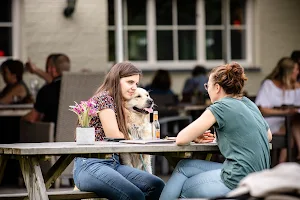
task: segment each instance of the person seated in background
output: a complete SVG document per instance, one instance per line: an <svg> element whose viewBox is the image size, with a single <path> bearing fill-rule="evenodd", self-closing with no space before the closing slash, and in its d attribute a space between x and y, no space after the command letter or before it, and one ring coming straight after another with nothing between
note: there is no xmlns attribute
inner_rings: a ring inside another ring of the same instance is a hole
<svg viewBox="0 0 300 200"><path fill-rule="evenodd" d="M164 107L178 104L178 98L171 89L171 78L169 72L166 70L161 69L157 70L152 81L152 83L144 87L147 91L149 91L151 98L153 99L159 113L160 117L169 116L174 116L178 114L178 113L179 112L175 111L166 110Z"/></svg>
<svg viewBox="0 0 300 200"><path fill-rule="evenodd" d="M206 91L204 87L204 83L207 83L208 79L207 75L207 71L205 67L200 65L197 65L192 71L192 77L191 77L185 81L184 87L182 91L182 102L192 102L192 97L195 96L199 96L203 98L204 101L204 94L206 94ZM205 97L208 98L208 97L209 96Z"/></svg>
<svg viewBox="0 0 300 200"><path fill-rule="evenodd" d="M38 75L40 77L45 80L46 84L48 84L52 82L53 78L48 70L51 65L52 67L54 63L53 59L57 56L60 54L58 54L53 53L47 56L45 67L45 71L44 71L36 66L34 63L32 63L30 58L28 58L28 60L25 65L26 68L30 73Z"/></svg>
<svg viewBox="0 0 300 200"><path fill-rule="evenodd" d="M278 108L285 105L300 106L300 83L296 81L299 73L299 69L297 64L290 58L286 57L280 59L276 66L273 70L264 80L260 88L256 98L255 102L260 109L262 113L266 115L279 114L286 114L290 113L294 114L298 113L298 109L289 109L291 108L283 109ZM266 119L273 134L285 134L284 117L268 117ZM291 127L294 138L297 146L298 152L297 160L300 160L300 121L299 115L295 115L291 122ZM279 159L279 162L283 162L286 161L287 155L286 149L281 151Z"/></svg>
<svg viewBox="0 0 300 200"><path fill-rule="evenodd" d="M155 74L151 84L145 86L144 89L148 90L150 93L151 94L174 94L174 93L171 89L171 78L169 72L166 70L158 69Z"/></svg>
<svg viewBox="0 0 300 200"><path fill-rule="evenodd" d="M8 59L10 60L7 60L1 64L1 71L3 79L6 84L5 88L1 91L0 96L0 103L3 104L12 104L29 103L33 103L33 99L26 84L23 82L23 78L24 66L22 62L18 60L14 60Z"/></svg>
<svg viewBox="0 0 300 200"><path fill-rule="evenodd" d="M53 65L49 65L48 72L52 78L52 82L43 86L38 92L35 105L33 110L26 115L22 117L23 120L28 121L32 123L37 121L54 122L56 125L57 119L58 109L61 81L62 71L70 71L70 59L64 54L58 54L53 57Z"/></svg>
<svg viewBox="0 0 300 200"><path fill-rule="evenodd" d="M300 68L300 50L296 50L292 52L291 57L294 61L295 62L298 64L299 70ZM297 81L300 82L300 74L298 74Z"/></svg>

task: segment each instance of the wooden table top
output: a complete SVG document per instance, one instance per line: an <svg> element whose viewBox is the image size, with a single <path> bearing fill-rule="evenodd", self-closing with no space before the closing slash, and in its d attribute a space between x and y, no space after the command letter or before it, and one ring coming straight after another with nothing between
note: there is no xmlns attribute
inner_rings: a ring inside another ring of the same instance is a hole
<svg viewBox="0 0 300 200"><path fill-rule="evenodd" d="M151 153L174 152L207 152L220 151L216 143L199 144L191 143L190 145L178 146L174 143L159 143L155 144L151 143L147 144L127 144L116 142L111 142L99 141L92 145L79 145L74 142L58 142L36 143L24 143L4 144L0 144L0 154L15 155L51 155L74 154L78 154L101 153L105 154L108 153Z"/></svg>

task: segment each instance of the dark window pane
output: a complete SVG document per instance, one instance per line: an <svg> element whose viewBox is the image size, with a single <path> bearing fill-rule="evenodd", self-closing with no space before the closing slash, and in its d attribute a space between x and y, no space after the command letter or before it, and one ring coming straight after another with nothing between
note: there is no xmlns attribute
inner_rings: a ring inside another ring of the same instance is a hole
<svg viewBox="0 0 300 200"><path fill-rule="evenodd" d="M208 30L206 32L206 56L207 60L223 59L222 58L222 32L223 31L219 30L214 31Z"/></svg>
<svg viewBox="0 0 300 200"><path fill-rule="evenodd" d="M156 0L156 24L159 25L172 25L172 0Z"/></svg>
<svg viewBox="0 0 300 200"><path fill-rule="evenodd" d="M196 0L177 0L178 20L178 25L195 25L196 23Z"/></svg>
<svg viewBox="0 0 300 200"><path fill-rule="evenodd" d="M115 24L114 11L114 0L108 0L108 25L113 25Z"/></svg>
<svg viewBox="0 0 300 200"><path fill-rule="evenodd" d="M147 38L146 31L128 31L128 56L129 60L147 60Z"/></svg>
<svg viewBox="0 0 300 200"><path fill-rule="evenodd" d="M232 25L237 25L245 24L245 5L246 1L244 0L231 0L230 3L230 21Z"/></svg>
<svg viewBox="0 0 300 200"><path fill-rule="evenodd" d="M196 31L192 30L188 30L190 31L178 31L178 36L179 42L178 40L179 46L179 60L195 60L196 58Z"/></svg>
<svg viewBox="0 0 300 200"><path fill-rule="evenodd" d="M7 56L12 56L12 32L10 27L0 27L0 55Z"/></svg>
<svg viewBox="0 0 300 200"><path fill-rule="evenodd" d="M221 25L222 21L222 14L221 10L222 6L222 0L205 0L205 15L206 25Z"/></svg>
<svg viewBox="0 0 300 200"><path fill-rule="evenodd" d="M245 34L245 30L231 30L231 58L234 59L246 59L246 50L245 45L246 41Z"/></svg>
<svg viewBox="0 0 300 200"><path fill-rule="evenodd" d="M11 9L12 0L1 0L0 3L0 22L11 22L12 20L11 16L11 12L12 8Z"/></svg>
<svg viewBox="0 0 300 200"><path fill-rule="evenodd" d="M128 25L146 25L146 1L144 0L127 0L127 9L128 21Z"/></svg>
<svg viewBox="0 0 300 200"><path fill-rule="evenodd" d="M157 31L157 60L173 60L173 36L172 31Z"/></svg>
<svg viewBox="0 0 300 200"><path fill-rule="evenodd" d="M108 31L109 44L108 47L109 57L109 61L115 61L115 31Z"/></svg>

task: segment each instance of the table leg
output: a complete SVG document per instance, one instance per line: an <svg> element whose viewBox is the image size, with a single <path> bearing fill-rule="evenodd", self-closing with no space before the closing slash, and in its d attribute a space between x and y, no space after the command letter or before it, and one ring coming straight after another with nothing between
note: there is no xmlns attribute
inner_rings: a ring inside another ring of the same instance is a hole
<svg viewBox="0 0 300 200"><path fill-rule="evenodd" d="M34 156L21 156L19 162L20 160L20 164L25 184L27 189L28 195L30 200L38 200L36 199L43 200L49 200L48 196L46 192L46 189L43 177L40 166L38 160L38 158Z"/></svg>
<svg viewBox="0 0 300 200"><path fill-rule="evenodd" d="M2 181L3 177L7 162L8 158L8 156L3 155L1 156L0 157L0 184Z"/></svg>
<svg viewBox="0 0 300 200"><path fill-rule="evenodd" d="M62 173L68 166L73 160L76 156L76 155L71 154L69 155L62 155L50 169L46 175L45 178L45 185L48 190L55 181Z"/></svg>

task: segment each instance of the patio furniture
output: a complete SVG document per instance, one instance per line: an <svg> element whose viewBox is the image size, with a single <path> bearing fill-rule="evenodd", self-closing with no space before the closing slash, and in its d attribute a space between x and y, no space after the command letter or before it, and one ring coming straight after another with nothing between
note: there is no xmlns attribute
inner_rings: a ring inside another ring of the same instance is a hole
<svg viewBox="0 0 300 200"><path fill-rule="evenodd" d="M62 78L58 111L58 118L56 128L56 136L55 141L60 142L71 142L75 141L75 131L77 124L77 116L72 112L68 110L70 105L74 105L74 101L79 102L88 100L92 96L103 81L105 76L105 72L90 72L86 73L78 72L64 72ZM62 175L61 179L67 179L71 184L73 176L72 175L73 165L72 163Z"/></svg>

